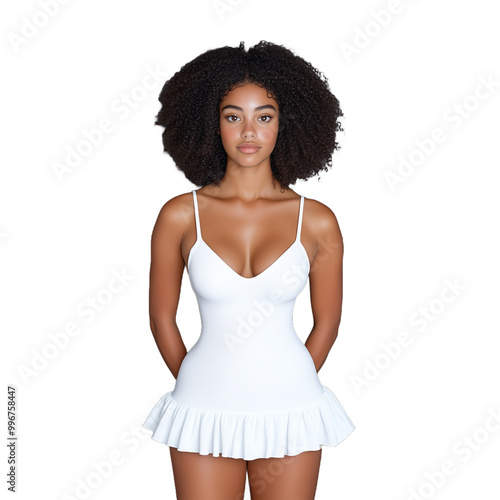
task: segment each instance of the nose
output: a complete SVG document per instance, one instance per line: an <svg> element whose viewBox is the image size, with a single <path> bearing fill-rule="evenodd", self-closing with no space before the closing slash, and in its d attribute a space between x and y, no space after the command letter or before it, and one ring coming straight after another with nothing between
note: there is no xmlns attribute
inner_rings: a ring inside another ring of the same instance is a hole
<svg viewBox="0 0 500 500"><path fill-rule="evenodd" d="M247 139L250 137L255 137L255 130L253 126L252 125L251 121L246 121L243 128L241 136Z"/></svg>

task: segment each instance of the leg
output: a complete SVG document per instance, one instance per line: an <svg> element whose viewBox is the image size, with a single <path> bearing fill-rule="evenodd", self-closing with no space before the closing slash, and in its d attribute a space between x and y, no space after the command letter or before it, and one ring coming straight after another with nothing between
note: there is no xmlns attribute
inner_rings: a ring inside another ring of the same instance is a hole
<svg viewBox="0 0 500 500"><path fill-rule="evenodd" d="M257 459L248 462L248 471L251 500L314 500L319 472L322 449L314 451L307 451L295 456L287 456L280 458Z"/></svg>
<svg viewBox="0 0 500 500"><path fill-rule="evenodd" d="M181 452L170 446L170 452L176 490L177 500L243 500L246 477L246 461L242 459L236 459L219 456L207 455L201 455L197 453Z"/></svg>

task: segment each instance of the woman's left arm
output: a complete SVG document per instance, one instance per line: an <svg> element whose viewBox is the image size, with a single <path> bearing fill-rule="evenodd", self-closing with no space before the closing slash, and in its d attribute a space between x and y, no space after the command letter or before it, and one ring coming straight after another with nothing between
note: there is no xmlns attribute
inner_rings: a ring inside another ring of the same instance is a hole
<svg viewBox="0 0 500 500"><path fill-rule="evenodd" d="M341 318L342 304L342 280L343 240L337 218L330 208L323 204L314 200L309 200L309 209L307 231L316 236L316 252L310 270L309 280L310 284L310 295L313 318L313 328L304 344L310 353L318 373L324 363L337 337Z"/></svg>

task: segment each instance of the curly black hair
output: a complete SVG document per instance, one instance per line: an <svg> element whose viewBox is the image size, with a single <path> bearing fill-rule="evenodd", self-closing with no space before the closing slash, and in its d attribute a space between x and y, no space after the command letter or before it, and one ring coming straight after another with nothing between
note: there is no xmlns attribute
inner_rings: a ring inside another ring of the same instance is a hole
<svg viewBox="0 0 500 500"><path fill-rule="evenodd" d="M265 88L269 96L275 99L279 106L279 126L277 139L270 160L273 178L279 181L282 190L300 179L307 179L332 166L331 156L335 150L340 148L336 140L336 131L344 131L338 118L343 116L338 100L330 91L327 78L309 63L285 47L266 41L261 41L246 52L242 41L237 48L226 46L206 51L183 66L164 85L158 98L162 106L154 123L165 128L162 134L163 150L170 155L177 166L191 182L198 186L213 184L218 185L225 174L227 163L227 156L219 133L219 103L236 86L243 83L253 83Z"/></svg>

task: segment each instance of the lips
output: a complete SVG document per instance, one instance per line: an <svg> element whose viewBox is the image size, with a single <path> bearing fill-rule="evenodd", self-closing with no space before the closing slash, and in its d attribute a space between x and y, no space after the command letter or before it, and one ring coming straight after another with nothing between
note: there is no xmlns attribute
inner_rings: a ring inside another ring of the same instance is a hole
<svg viewBox="0 0 500 500"><path fill-rule="evenodd" d="M238 150L243 153L249 154L257 152L260 148L257 144L253 143L244 143L239 146L238 145Z"/></svg>

